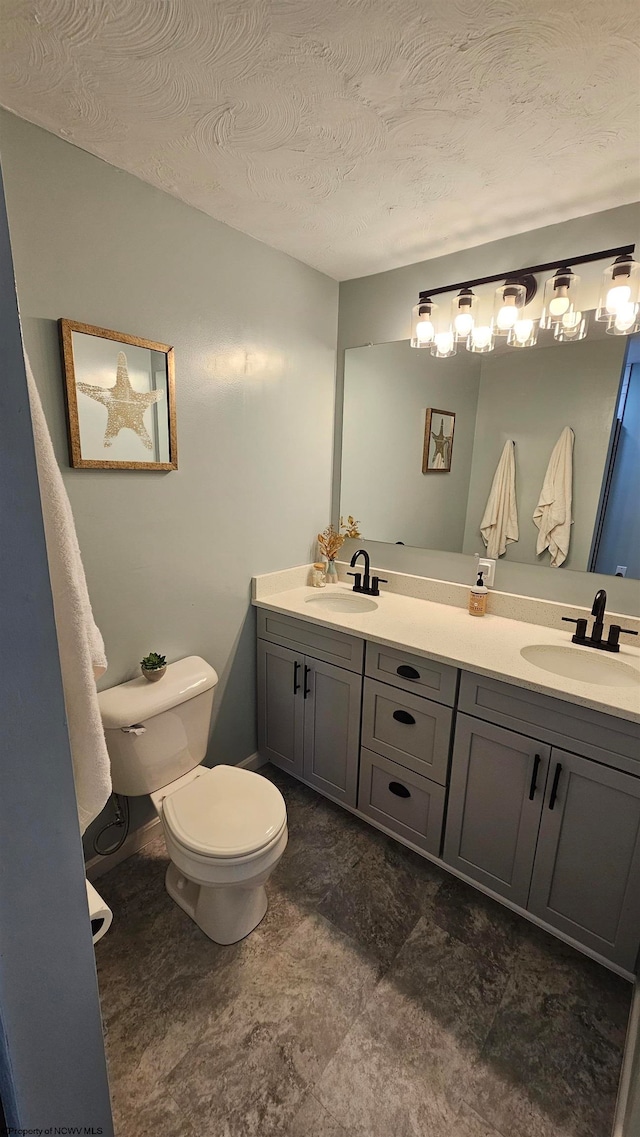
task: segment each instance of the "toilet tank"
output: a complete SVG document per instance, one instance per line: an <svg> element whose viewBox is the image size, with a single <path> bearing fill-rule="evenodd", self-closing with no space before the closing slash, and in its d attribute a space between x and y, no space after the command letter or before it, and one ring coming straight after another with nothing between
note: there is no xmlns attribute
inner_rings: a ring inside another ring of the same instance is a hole
<svg viewBox="0 0 640 1137"><path fill-rule="evenodd" d="M192 656L168 665L165 675L158 682L152 683L141 677L101 692L98 696L111 767L114 792L129 796L145 795L158 790L199 765L206 755L214 691L218 678L214 669L200 657Z"/></svg>

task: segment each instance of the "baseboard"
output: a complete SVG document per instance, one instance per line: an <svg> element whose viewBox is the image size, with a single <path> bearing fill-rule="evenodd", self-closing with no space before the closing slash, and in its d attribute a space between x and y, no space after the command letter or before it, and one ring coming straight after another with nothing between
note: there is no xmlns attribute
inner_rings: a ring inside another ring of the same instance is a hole
<svg viewBox="0 0 640 1137"><path fill-rule="evenodd" d="M245 769L256 771L268 764L268 759L256 752L245 759L237 763L238 766Z"/></svg>
<svg viewBox="0 0 640 1137"><path fill-rule="evenodd" d="M98 854L85 864L85 872L87 879L93 882L118 864L140 850L162 831L160 817L154 817L149 822L130 833L119 850L103 856Z"/></svg>

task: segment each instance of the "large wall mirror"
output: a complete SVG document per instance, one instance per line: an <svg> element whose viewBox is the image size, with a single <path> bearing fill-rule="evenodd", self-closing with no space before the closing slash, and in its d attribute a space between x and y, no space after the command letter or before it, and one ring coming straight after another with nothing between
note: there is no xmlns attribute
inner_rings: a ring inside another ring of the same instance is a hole
<svg viewBox="0 0 640 1137"><path fill-rule="evenodd" d="M345 354L341 495L341 512L357 517L363 538L451 552L487 555L480 528L496 471L507 442L513 444L519 538L508 544L501 560L550 565L550 552L536 553L539 531L533 519L553 451L566 427L573 432L572 473L572 523L567 554L560 567L640 578L640 336L609 336L602 331L579 343L539 344L523 352L504 346L485 356L468 353L437 360L401 341L348 349Z"/></svg>

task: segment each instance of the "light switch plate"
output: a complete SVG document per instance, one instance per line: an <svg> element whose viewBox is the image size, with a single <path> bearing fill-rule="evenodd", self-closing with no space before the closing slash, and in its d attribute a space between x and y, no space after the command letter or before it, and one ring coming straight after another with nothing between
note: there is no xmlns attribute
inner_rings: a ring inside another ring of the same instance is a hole
<svg viewBox="0 0 640 1137"><path fill-rule="evenodd" d="M483 571L483 579L486 586L493 587L495 579L496 559L478 557L477 571Z"/></svg>

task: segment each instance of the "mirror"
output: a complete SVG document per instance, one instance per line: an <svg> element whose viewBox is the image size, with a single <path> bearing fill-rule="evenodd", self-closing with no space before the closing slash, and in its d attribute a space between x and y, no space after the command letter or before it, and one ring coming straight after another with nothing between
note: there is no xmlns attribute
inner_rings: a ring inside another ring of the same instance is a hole
<svg viewBox="0 0 640 1137"><path fill-rule="evenodd" d="M640 336L612 336L597 332L584 342L540 345L522 351L502 346L484 356L463 351L449 359L437 359L401 340L345 350L341 493L341 513L358 518L362 538L450 552L488 555L480 528L498 465L508 442L513 444L518 538L507 544L501 559L550 566L551 551L537 552L539 530L533 519L553 452L565 427L573 431L572 470L572 525L567 528L567 552L556 554L566 568L640 577L640 512L636 506L640 477Z"/></svg>

